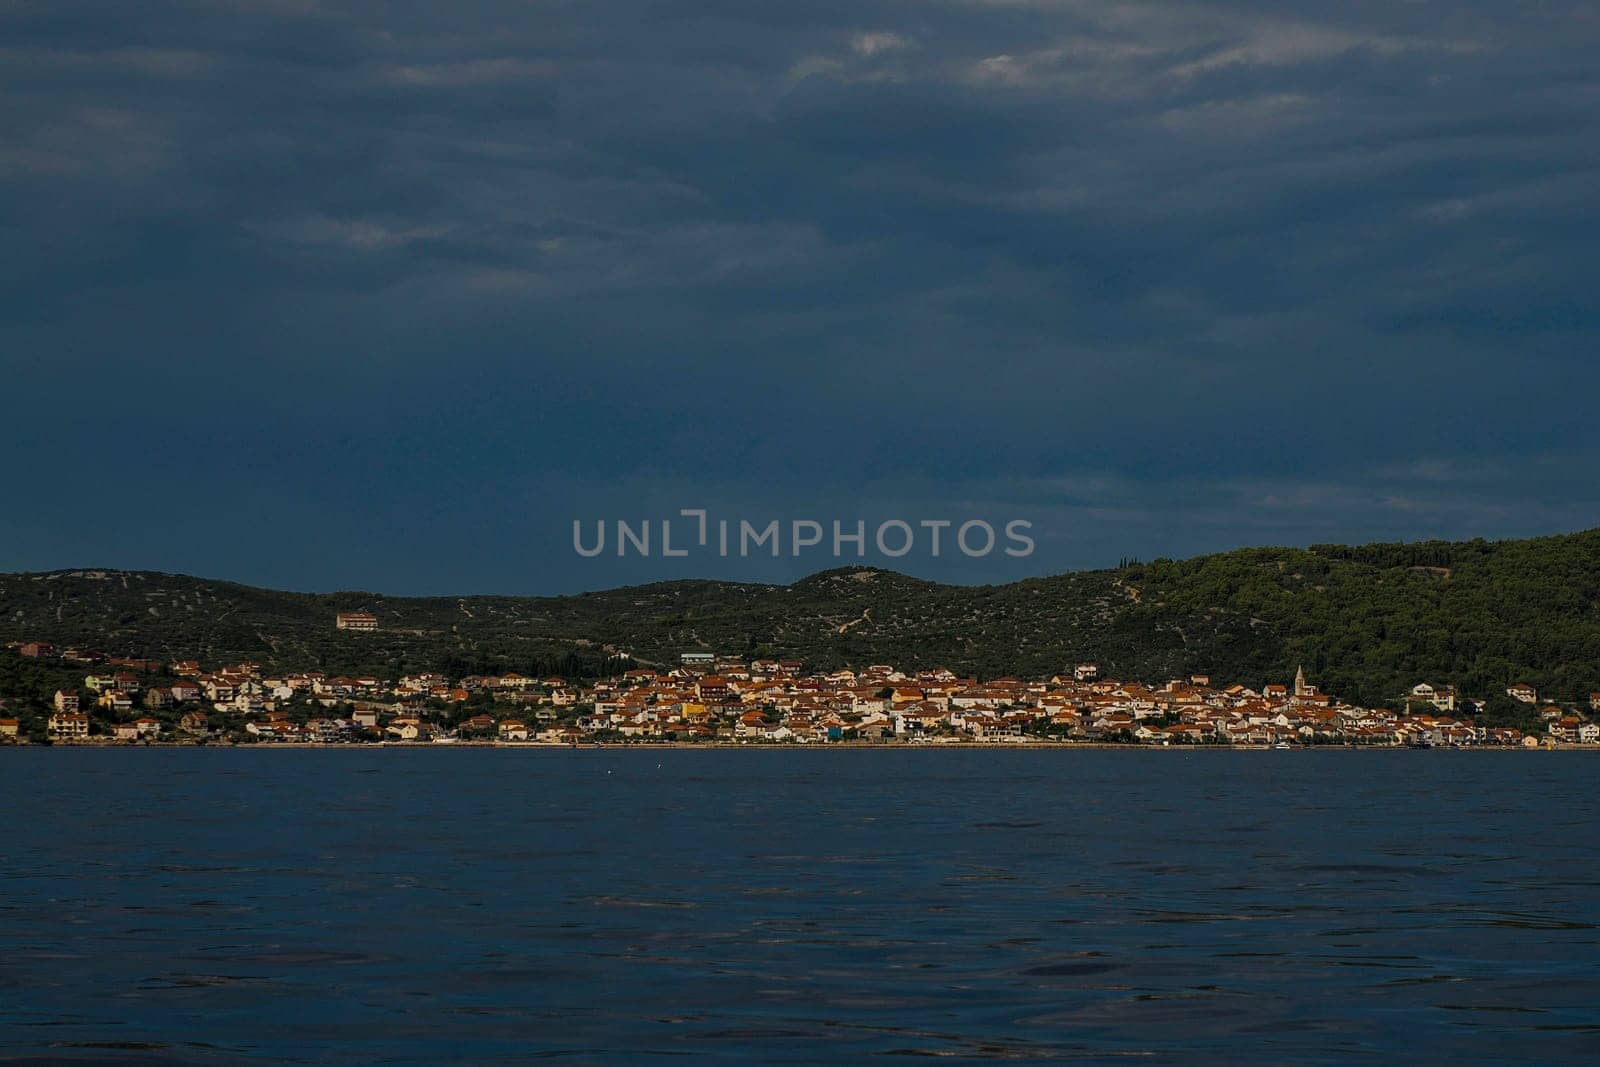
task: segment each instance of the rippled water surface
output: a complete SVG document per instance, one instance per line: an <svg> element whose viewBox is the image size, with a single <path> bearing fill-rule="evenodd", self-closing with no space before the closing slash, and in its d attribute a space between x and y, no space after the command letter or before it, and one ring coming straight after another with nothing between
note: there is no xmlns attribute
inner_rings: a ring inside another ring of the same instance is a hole
<svg viewBox="0 0 1600 1067"><path fill-rule="evenodd" d="M842 1063L906 1054L976 1061L1196 1063L1593 1062L1600 1056L1599 757L1583 753L1374 752L454 750L0 750L0 1062L363 1063L660 1062Z"/></svg>

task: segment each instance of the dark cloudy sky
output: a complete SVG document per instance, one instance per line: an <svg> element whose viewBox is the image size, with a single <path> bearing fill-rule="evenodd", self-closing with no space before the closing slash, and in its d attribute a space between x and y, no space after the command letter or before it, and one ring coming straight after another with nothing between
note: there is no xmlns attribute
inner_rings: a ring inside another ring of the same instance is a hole
<svg viewBox="0 0 1600 1067"><path fill-rule="evenodd" d="M572 519L645 519L700 505L730 517L1030 519L1039 547L1027 560L908 557L897 566L926 576L980 581L1243 545L1536 534L1600 525L1596 391L1600 383L1600 9L1591 2L1114 3L1085 0L534 2L0 0L0 433L7 470L0 571L94 565L168 569L303 589L556 592L685 574L788 579L832 560L580 560L571 549Z"/></svg>

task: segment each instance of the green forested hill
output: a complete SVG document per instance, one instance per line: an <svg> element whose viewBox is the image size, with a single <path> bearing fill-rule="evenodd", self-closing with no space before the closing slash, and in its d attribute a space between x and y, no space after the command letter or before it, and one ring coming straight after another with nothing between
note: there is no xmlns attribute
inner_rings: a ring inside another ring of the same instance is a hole
<svg viewBox="0 0 1600 1067"><path fill-rule="evenodd" d="M664 664L687 648L799 658L818 666L889 661L906 667L940 665L985 676L1050 673L1079 660L1095 660L1111 674L1155 680L1196 671L1256 685L1289 678L1298 662L1329 692L1367 703L1387 703L1417 680L1454 684L1470 695L1495 693L1514 681L1529 681L1551 698L1577 700L1600 688L1600 531L1519 541L1249 549L1179 561L1164 560L986 587L942 586L886 571L851 569L824 572L787 586L683 580L567 597L402 598L370 593L294 594L204 579L145 572L86 571L0 575L0 641L43 640L110 652L217 661L249 658L280 666L394 673L417 668L581 674L611 667L617 652ZM384 629L375 635L340 633L332 625L337 610L377 612Z"/></svg>

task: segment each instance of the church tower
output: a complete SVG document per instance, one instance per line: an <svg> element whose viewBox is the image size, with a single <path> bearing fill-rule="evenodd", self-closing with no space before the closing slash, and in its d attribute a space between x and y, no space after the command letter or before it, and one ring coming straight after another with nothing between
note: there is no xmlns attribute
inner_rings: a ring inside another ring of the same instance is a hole
<svg viewBox="0 0 1600 1067"><path fill-rule="evenodd" d="M1293 694L1296 696L1303 696L1307 695L1307 686L1302 665L1298 667L1294 682Z"/></svg>

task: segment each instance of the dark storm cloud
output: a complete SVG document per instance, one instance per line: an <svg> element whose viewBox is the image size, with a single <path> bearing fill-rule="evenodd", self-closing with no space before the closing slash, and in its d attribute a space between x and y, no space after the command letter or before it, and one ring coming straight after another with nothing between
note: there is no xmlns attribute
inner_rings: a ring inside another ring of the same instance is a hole
<svg viewBox="0 0 1600 1067"><path fill-rule="evenodd" d="M1600 85L1592 59L1600 27L1591 5L1015 2L384 4L297 1L0 4L1 332L20 511L0 518L16 566L141 563L285 582L427 588L607 584L613 571L574 576L563 554L576 507L633 516L639 499L699 494L739 506L845 514L895 501L930 513L963 500L1027 510L1051 529L1032 570L1251 542L1520 533L1593 524L1598 494L1577 473L1596 457L1586 397L1595 387ZM408 528L377 555L341 548L340 533ZM186 523L153 502L174 488L207 501ZM121 539L97 532L112 507Z"/></svg>

